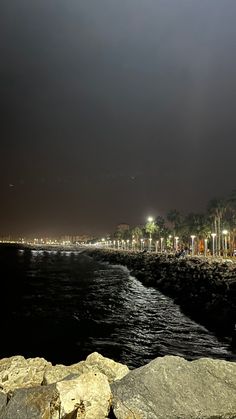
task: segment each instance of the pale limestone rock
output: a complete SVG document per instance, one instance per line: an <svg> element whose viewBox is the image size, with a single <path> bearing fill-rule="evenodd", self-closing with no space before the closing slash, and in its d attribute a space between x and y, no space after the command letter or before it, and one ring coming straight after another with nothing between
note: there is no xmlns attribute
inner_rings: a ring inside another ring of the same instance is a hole
<svg viewBox="0 0 236 419"><path fill-rule="evenodd" d="M76 374L81 375L84 371L84 361L79 362L79 363L68 366L58 364L58 365L46 367L43 380L43 385L48 385L62 380L66 377L71 374Z"/></svg>
<svg viewBox="0 0 236 419"><path fill-rule="evenodd" d="M61 405L61 418L64 419L71 417L70 415L74 413L73 419L106 419L109 412L111 404L111 390L106 376L100 373L88 372L75 379L62 381L56 383L56 387L59 394Z"/></svg>
<svg viewBox="0 0 236 419"><path fill-rule="evenodd" d="M236 363L221 360L201 359L190 362L180 357L168 356L154 360L145 366L132 371L120 381L115 382L111 385L113 396L113 408L116 419L211 419L215 418L220 419L236 419Z"/></svg>
<svg viewBox="0 0 236 419"><path fill-rule="evenodd" d="M87 357L85 363L86 367L94 369L95 368L99 370L102 373L106 375L110 383L111 383L122 378L129 373L129 368L125 365L114 361L114 360L104 357L100 354L96 352L94 352Z"/></svg>
<svg viewBox="0 0 236 419"><path fill-rule="evenodd" d="M66 377L71 374L76 374L80 375L84 373L91 372L99 373L100 372L107 376L110 383L116 380L123 378L129 371L128 367L120 363L114 361L99 354L95 352L89 355L86 359L86 361L82 361L76 364L69 366L60 365L52 366L47 367L44 375L43 384L46 385L54 383L64 379Z"/></svg>
<svg viewBox="0 0 236 419"><path fill-rule="evenodd" d="M5 392L12 391L17 388L33 387L41 384L43 380L44 372L47 366L51 366L51 363L42 358L32 358L26 359L22 356L13 356L13 357L1 359L0 362L0 388Z"/></svg>

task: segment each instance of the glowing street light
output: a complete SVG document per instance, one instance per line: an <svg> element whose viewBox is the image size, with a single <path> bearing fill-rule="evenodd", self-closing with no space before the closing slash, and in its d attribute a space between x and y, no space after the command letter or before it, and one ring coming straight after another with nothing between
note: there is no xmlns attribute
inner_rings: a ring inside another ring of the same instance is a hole
<svg viewBox="0 0 236 419"><path fill-rule="evenodd" d="M160 240L161 246L161 252L163 252L163 243L164 239L162 236Z"/></svg>
<svg viewBox="0 0 236 419"><path fill-rule="evenodd" d="M215 243L216 233L211 233L212 239L212 255L214 258L215 254Z"/></svg>
<svg viewBox="0 0 236 419"><path fill-rule="evenodd" d="M174 237L175 243L175 251L179 250L178 249L178 243L179 237L175 236L177 237Z"/></svg>
<svg viewBox="0 0 236 419"><path fill-rule="evenodd" d="M226 257L227 255L227 238L228 232L227 230L223 230L222 233L224 237L224 247L223 245L224 249L224 253Z"/></svg>
<svg viewBox="0 0 236 419"><path fill-rule="evenodd" d="M194 240L196 236L195 235L191 235L192 245L191 243L192 249L192 256L194 256Z"/></svg>
<svg viewBox="0 0 236 419"><path fill-rule="evenodd" d="M144 240L142 237L140 241L141 245L141 252L143 250L144 244Z"/></svg>
<svg viewBox="0 0 236 419"><path fill-rule="evenodd" d="M153 232L149 231L149 249L151 252L152 242L152 233ZM149 216L148 219L147 219L150 224L153 224L153 217Z"/></svg>

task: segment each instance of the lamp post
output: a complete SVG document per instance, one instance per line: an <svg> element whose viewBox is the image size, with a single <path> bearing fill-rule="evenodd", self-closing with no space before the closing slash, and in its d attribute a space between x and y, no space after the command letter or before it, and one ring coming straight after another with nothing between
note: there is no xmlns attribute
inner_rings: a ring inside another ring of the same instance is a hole
<svg viewBox="0 0 236 419"><path fill-rule="evenodd" d="M224 251L224 256L227 256L227 246L228 248L227 244L228 246L227 239L228 232L227 230L223 230L222 232L224 239L224 243L223 247Z"/></svg>
<svg viewBox="0 0 236 419"><path fill-rule="evenodd" d="M191 242L192 250L192 256L194 256L194 240L196 236L195 235L191 235L191 239L192 243Z"/></svg>
<svg viewBox="0 0 236 419"><path fill-rule="evenodd" d="M151 252L152 244L152 233L150 230L149 235L149 249ZM149 223L153 223L153 217L148 217L148 221Z"/></svg>
<svg viewBox="0 0 236 419"><path fill-rule="evenodd" d="M212 239L212 255L214 258L215 254L215 243L216 233L211 233Z"/></svg>
<svg viewBox="0 0 236 419"><path fill-rule="evenodd" d="M161 248L161 252L163 252L163 243L164 239L162 236L160 240Z"/></svg>
<svg viewBox="0 0 236 419"><path fill-rule="evenodd" d="M174 237L175 245L175 250L177 253L178 247L178 243L179 237Z"/></svg>
<svg viewBox="0 0 236 419"><path fill-rule="evenodd" d="M140 241L141 247L141 252L143 249L144 239L142 237Z"/></svg>

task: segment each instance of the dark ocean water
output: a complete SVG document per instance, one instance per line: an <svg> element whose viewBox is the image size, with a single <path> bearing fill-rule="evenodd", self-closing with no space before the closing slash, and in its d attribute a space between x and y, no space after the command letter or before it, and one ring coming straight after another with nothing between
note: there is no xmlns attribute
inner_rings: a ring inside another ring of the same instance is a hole
<svg viewBox="0 0 236 419"><path fill-rule="evenodd" d="M46 251L10 248L0 246L1 288L2 294L0 358L18 354L28 357L41 356L54 363L70 364L81 360L94 351L124 363L131 367L141 366L156 357L168 354L183 356L188 359L194 359L200 357L211 357L236 360L236 355L231 352L230 342L221 342L211 333L182 314L178 306L170 299L151 287L145 287L137 280L129 275L128 270L122 267L99 263L79 251Z"/></svg>

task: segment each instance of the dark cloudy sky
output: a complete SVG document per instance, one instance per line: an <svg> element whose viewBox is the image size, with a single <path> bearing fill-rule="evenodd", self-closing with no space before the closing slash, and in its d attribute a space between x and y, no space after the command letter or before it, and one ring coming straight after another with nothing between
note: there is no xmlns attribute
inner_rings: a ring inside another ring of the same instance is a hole
<svg viewBox="0 0 236 419"><path fill-rule="evenodd" d="M210 198L229 193L236 185L235 163L236 147L236 0L8 0L0 0L0 101L1 113L0 136L1 145L0 162L0 234L54 234L110 231L118 222L143 223L148 214L159 215L172 208L183 210L202 210Z"/></svg>

